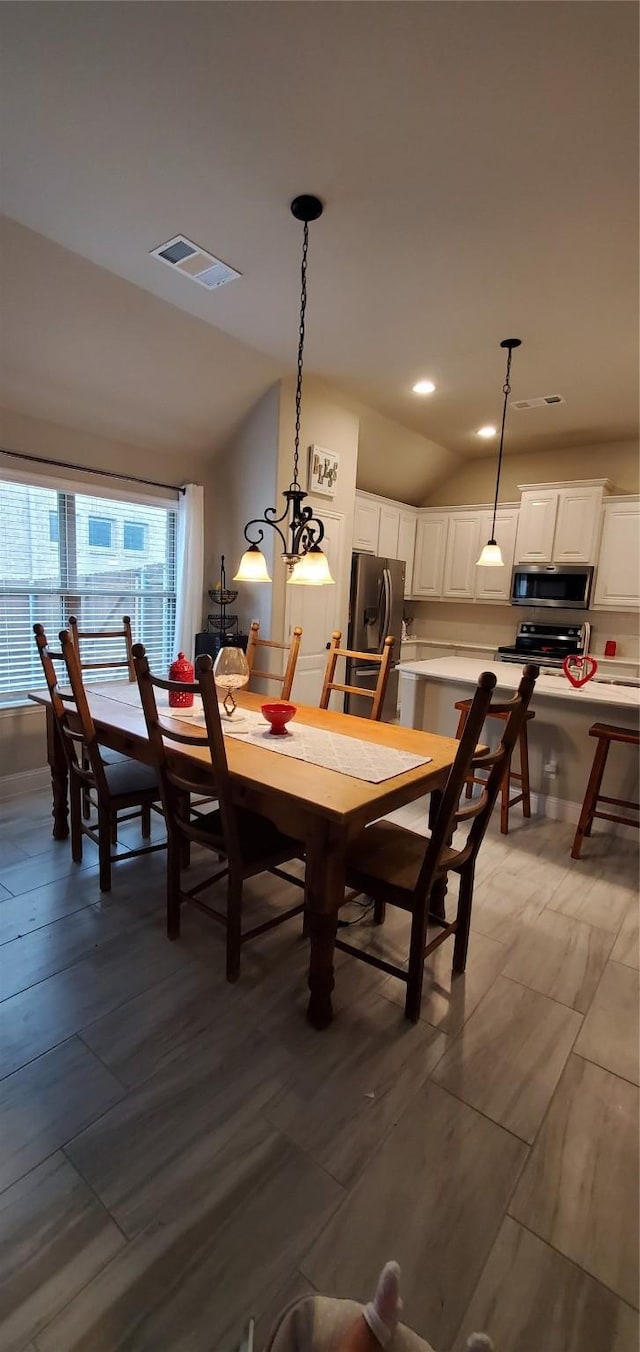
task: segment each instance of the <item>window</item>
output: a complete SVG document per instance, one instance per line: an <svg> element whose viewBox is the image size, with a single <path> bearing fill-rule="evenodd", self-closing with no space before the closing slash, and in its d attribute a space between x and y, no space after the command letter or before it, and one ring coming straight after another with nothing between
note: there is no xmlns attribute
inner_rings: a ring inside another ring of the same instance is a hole
<svg viewBox="0 0 640 1352"><path fill-rule="evenodd" d="M113 524L112 520L103 517L89 516L88 521L88 542L91 547L111 548L112 542L112 530Z"/></svg>
<svg viewBox="0 0 640 1352"><path fill-rule="evenodd" d="M33 636L33 624L40 621L54 643L71 614L77 615L81 629L102 629L120 626L123 614L131 617L133 638L146 646L152 667L165 673L172 657L175 622L175 559L177 506L103 498L88 493L61 491L19 482L0 481L0 703L10 702L43 685L43 675ZM110 640L85 643L82 656L97 661L109 657ZM115 644L113 655L122 656L122 639ZM86 673L85 679L100 679L100 671Z"/></svg>
<svg viewBox="0 0 640 1352"><path fill-rule="evenodd" d="M144 551L146 543L146 528L145 523L139 522L124 522L123 541L124 549L128 551Z"/></svg>

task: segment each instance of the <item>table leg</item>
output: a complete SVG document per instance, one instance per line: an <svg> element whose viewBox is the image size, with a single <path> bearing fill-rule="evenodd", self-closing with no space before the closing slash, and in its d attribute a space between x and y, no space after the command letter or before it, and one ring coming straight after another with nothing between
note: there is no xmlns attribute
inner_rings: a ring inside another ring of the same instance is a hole
<svg viewBox="0 0 640 1352"><path fill-rule="evenodd" d="M333 837L326 823L318 822L307 837L306 856L305 902L310 942L310 955L308 983L310 991L307 1018L310 1024L319 1031L331 1023L333 1016L331 993L335 984L333 964L338 912L344 900L345 884L345 840Z"/></svg>
<svg viewBox="0 0 640 1352"><path fill-rule="evenodd" d="M429 902L429 913L442 920L446 919L445 903L447 891L447 874L437 880L432 887ZM430 795L429 814L429 828L432 830L441 805L443 794L441 790L433 790Z"/></svg>
<svg viewBox="0 0 640 1352"><path fill-rule="evenodd" d="M68 771L66 758L52 708L47 705L46 712L47 755L51 773L53 801L52 813L53 819L53 838L59 840L65 839L69 836L68 815Z"/></svg>

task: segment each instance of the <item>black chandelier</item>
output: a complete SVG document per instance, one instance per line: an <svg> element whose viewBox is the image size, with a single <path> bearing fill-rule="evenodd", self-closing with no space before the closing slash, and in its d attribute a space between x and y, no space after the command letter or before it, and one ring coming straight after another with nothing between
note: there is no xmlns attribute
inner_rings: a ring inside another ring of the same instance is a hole
<svg viewBox="0 0 640 1352"><path fill-rule="evenodd" d="M288 583L319 586L333 583L327 558L321 546L324 535L324 525L309 505L303 505L307 494L302 488L298 479L301 406L307 294L307 275L309 223L321 217L323 206L317 196L301 195L293 200L290 207L293 217L304 224L301 269L301 286L297 364L295 433L292 482L284 492L285 508L278 517L276 507L267 507L262 517L249 521L244 528L244 535L249 547L242 556L234 581L271 582L262 546L265 525L273 528L282 543L282 557L289 570Z"/></svg>

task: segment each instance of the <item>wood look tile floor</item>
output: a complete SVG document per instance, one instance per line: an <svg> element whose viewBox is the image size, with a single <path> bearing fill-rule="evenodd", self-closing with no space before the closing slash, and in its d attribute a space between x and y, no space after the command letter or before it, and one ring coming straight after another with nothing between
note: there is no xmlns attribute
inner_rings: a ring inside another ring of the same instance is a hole
<svg viewBox="0 0 640 1352"><path fill-rule="evenodd" d="M186 914L181 941L170 945L164 935L164 855L126 860L115 869L112 894L101 897L92 847L80 867L71 864L68 844L51 841L48 793L0 804L0 1343L1 1352L226 1352L252 1312L261 1349L281 1307L313 1290L366 1300L385 1258L401 1261L406 1320L439 1352L462 1352L469 1332L484 1327L503 1352L637 1352L638 847L633 837L593 833L580 862L570 860L571 826L536 818L515 824L505 839L494 820L479 857L467 974L452 981L448 946L441 947L427 965L422 1016L416 1027L404 1021L402 983L341 954L336 957L335 1023L321 1035L305 1023L307 947L297 919L244 949L239 983L226 985L222 932L197 912ZM407 956L407 918L391 910L382 929L367 917L350 930L350 939L402 963ZM265 877L246 886L246 906L258 920L291 897L286 883ZM426 805L420 802L395 815L405 826L424 830ZM123 850L137 845L136 826L122 830Z"/></svg>

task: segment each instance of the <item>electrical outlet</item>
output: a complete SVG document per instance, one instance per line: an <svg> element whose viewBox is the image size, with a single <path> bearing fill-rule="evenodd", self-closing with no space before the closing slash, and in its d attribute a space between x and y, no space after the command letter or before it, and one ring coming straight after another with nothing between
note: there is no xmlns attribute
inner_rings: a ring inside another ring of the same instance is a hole
<svg viewBox="0 0 640 1352"><path fill-rule="evenodd" d="M544 764L544 774L550 777L555 777L558 772L558 764L555 759L551 759Z"/></svg>

